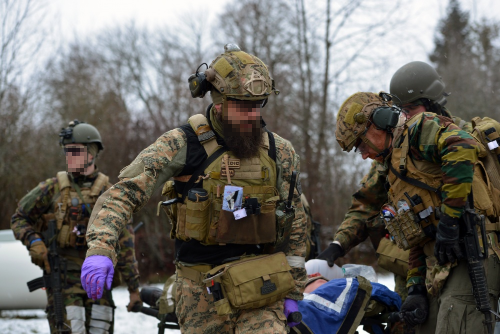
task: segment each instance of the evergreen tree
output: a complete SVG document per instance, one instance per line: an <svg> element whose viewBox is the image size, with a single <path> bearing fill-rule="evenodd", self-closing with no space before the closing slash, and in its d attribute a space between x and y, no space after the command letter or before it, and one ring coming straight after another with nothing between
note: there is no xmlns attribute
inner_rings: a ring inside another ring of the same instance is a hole
<svg viewBox="0 0 500 334"><path fill-rule="evenodd" d="M500 75L497 70L499 63L500 49L494 44L498 39L498 24L488 22L484 20L480 23L470 22L469 14L461 9L459 0L450 0L447 11L447 16L441 20L435 39L435 47L429 58L435 64L438 71L446 84L446 91L451 93L447 106L454 115L469 120L475 116L487 116L500 118L500 110L498 106L500 102Z"/></svg>

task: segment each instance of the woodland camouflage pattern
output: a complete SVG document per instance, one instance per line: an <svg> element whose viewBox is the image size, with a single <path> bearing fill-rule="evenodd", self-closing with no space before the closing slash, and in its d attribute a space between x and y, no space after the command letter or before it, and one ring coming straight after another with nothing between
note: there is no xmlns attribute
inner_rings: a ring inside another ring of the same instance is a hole
<svg viewBox="0 0 500 334"><path fill-rule="evenodd" d="M42 182L25 196L20 200L16 213L12 216L11 223L11 227L14 232L16 239L20 240L27 246L27 237L31 234L37 232L37 224L41 219L42 215L51 211L53 206L53 200L58 197L60 192L57 178L53 177ZM119 250L117 265L117 269L127 284L129 291L136 291L139 286L139 278L138 265L135 257L134 238L133 227L128 223L125 230L121 233L117 243ZM91 174L85 182L89 179L93 180L97 177L98 171ZM81 260L80 267L86 254L82 251L79 255ZM81 293L86 295L82 288ZM84 182L80 179L80 185ZM108 184L108 189L112 184Z"/></svg>
<svg viewBox="0 0 500 334"><path fill-rule="evenodd" d="M98 255L108 256L116 264L115 248L118 242L118 235L133 213L139 211L147 202L155 190L162 187L167 180L180 174L186 162L187 145L186 136L182 130L174 129L167 132L160 137L151 145L142 151L130 165L123 169L120 175L120 181L100 196L90 219L87 235L87 242L89 246L87 256ZM275 139L277 168L281 170L281 177L278 181L278 189L282 199L288 198L289 182L292 171L299 171L299 157L289 142L273 133ZM294 199L296 212L286 256L296 256L304 258L306 251L306 231L305 214L298 194ZM305 268L293 268L292 273L297 287L286 298L301 300L306 278Z"/></svg>
<svg viewBox="0 0 500 334"><path fill-rule="evenodd" d="M410 154L414 160L435 162L442 165L443 176L442 199L443 197L442 211L453 217L461 217L466 198L470 191L473 174L473 166L476 162L479 149L476 141L465 130L472 130L471 124L467 122L462 126L463 130L453 124L451 119L431 113L425 113L420 124L413 128L410 134ZM361 188L353 195L351 206L347 213L334 238L346 252L367 238L370 227L376 228L376 226L367 226L365 222L378 220L371 219L379 215L380 209L389 200L384 185L386 181L387 167L373 160L370 170L361 181ZM425 284L426 270L425 256L422 247L415 247L410 253L410 269L407 285L420 284Z"/></svg>

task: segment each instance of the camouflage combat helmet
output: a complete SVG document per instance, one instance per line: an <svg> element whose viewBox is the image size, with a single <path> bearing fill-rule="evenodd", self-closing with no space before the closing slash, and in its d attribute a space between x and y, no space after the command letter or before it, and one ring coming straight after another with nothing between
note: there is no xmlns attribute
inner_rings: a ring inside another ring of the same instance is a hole
<svg viewBox="0 0 500 334"><path fill-rule="evenodd" d="M274 82L270 75L267 67L260 59L255 56L242 51L236 44L228 44L224 46L225 52L214 59L205 73L207 79L213 87L211 92L213 100L215 104L222 103L229 98L240 100L265 100L274 91L276 95L280 93L274 87Z"/></svg>
<svg viewBox="0 0 500 334"><path fill-rule="evenodd" d="M369 126L369 122L373 112L377 108L387 104L375 93L363 92L359 92L352 95L343 103L338 112L337 116L336 131L335 133L337 141L344 151L349 152L365 134Z"/></svg>
<svg viewBox="0 0 500 334"><path fill-rule="evenodd" d="M407 104L415 101L421 98L426 98L442 106L446 105L446 98L449 94L445 93L445 84L435 69L430 65L424 62L418 61L414 61L403 66L395 72L391 79L390 86L390 93L397 96L401 101L402 104Z"/></svg>
<svg viewBox="0 0 500 334"><path fill-rule="evenodd" d="M62 129L59 135L60 137L60 145L63 146L67 144L72 144L76 143L83 144L88 144L93 143L97 144L99 151L103 150L103 147L100 134L97 129L93 126L84 122L81 122L76 119L70 122L68 127Z"/></svg>

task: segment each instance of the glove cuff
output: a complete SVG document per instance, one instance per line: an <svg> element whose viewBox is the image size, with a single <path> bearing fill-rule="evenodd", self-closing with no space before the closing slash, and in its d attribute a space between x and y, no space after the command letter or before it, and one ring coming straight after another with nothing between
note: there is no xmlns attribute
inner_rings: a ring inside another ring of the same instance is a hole
<svg viewBox="0 0 500 334"><path fill-rule="evenodd" d="M333 246L334 250L340 254L340 257L343 257L345 254L344 250L343 250L342 246L341 246L338 244L334 242L333 242L329 244L331 245L329 246Z"/></svg>
<svg viewBox="0 0 500 334"><path fill-rule="evenodd" d="M425 285L420 284L416 284L411 286L408 288L408 295L427 295L427 290L425 286Z"/></svg>
<svg viewBox="0 0 500 334"><path fill-rule="evenodd" d="M439 223L442 225L444 225L451 228L458 227L460 222L460 218L454 218L449 216L445 214L440 215L440 219Z"/></svg>

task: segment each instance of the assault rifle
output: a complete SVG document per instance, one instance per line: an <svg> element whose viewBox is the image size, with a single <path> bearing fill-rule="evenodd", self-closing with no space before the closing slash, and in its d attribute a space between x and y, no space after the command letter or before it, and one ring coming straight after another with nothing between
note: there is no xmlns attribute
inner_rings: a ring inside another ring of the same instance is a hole
<svg viewBox="0 0 500 334"><path fill-rule="evenodd" d="M159 314L159 310L156 305L158 300L162 294L162 290L158 288L152 287L143 287L140 292L140 297L142 301L151 306L149 307L140 306L140 304L135 304L131 311L134 312L139 312L156 318L160 321L158 325L158 334L164 334L166 329L180 329L177 318L175 313Z"/></svg>
<svg viewBox="0 0 500 334"><path fill-rule="evenodd" d="M493 333L494 326L495 322L492 318L492 314L495 314L492 309L489 300L488 288L483 261L488 258L488 245L484 221L484 216L476 213L472 207L472 196L467 200L463 217L462 234L461 242L468 264L468 271L472 286L477 309L484 314L485 318L484 324L489 334ZM481 251L476 225L480 226L482 242L484 248L484 252Z"/></svg>
<svg viewBox="0 0 500 334"><path fill-rule="evenodd" d="M62 272L61 268L64 261L64 280L66 280L66 268L64 259L58 254L57 243L57 234L56 221L51 219L48 223L48 228L44 236L45 241L48 248L48 259L51 272L47 273L44 269L44 275L27 283L30 293L40 288L51 288L54 302L55 321L56 327L56 333L62 333L66 334L71 332L71 328L64 323L64 305L62 289Z"/></svg>

